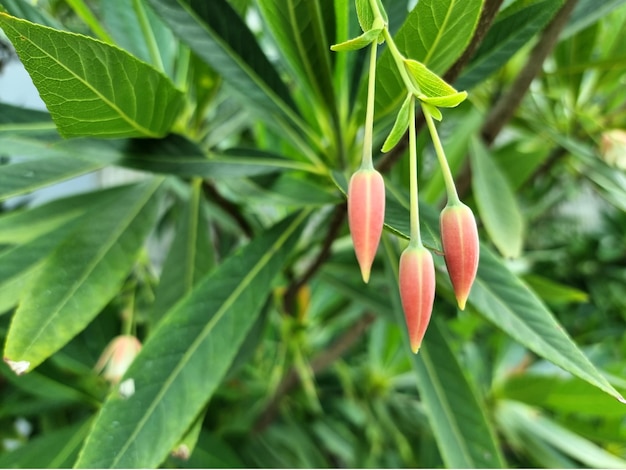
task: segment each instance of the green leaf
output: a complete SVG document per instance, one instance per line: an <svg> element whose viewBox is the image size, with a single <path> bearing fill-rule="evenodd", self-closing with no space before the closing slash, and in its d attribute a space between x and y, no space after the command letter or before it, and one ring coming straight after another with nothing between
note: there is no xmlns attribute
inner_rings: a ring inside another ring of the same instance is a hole
<svg viewBox="0 0 626 470"><path fill-rule="evenodd" d="M590 296L585 292L580 290L551 280L542 276L529 274L524 276L524 280L543 300L549 304L557 304L580 303L588 302Z"/></svg>
<svg viewBox="0 0 626 470"><path fill-rule="evenodd" d="M45 112L13 106L5 103L0 103L0 132L31 131L51 130L55 128L49 114Z"/></svg>
<svg viewBox="0 0 626 470"><path fill-rule="evenodd" d="M420 62L434 73L440 75L444 74L466 48L475 30L482 8L483 0L420 0L410 13L394 38L399 49L406 57ZM404 86L390 53L385 49L377 65L376 119L380 119L395 110L404 96Z"/></svg>
<svg viewBox="0 0 626 470"><path fill-rule="evenodd" d="M136 257L155 219L158 202L155 194L163 182L159 179L129 187L122 196L95 208L88 219L62 243L46 261L39 273L25 288L20 305L14 315L8 334L4 352L6 360L28 365L29 371L63 346L86 326L117 293L121 285L132 268Z"/></svg>
<svg viewBox="0 0 626 470"><path fill-rule="evenodd" d="M626 4L626 0L605 0L601 3L594 0L578 0L577 4L570 18L569 22L563 31L560 37L562 39L566 39L596 22L614 10Z"/></svg>
<svg viewBox="0 0 626 470"><path fill-rule="evenodd" d="M79 448L87 433L93 421L90 419L74 425L54 430L34 439L23 446L13 451L0 454L0 468L70 468L75 461Z"/></svg>
<svg viewBox="0 0 626 470"><path fill-rule="evenodd" d="M463 369L449 343L442 322L434 320L430 324L419 352L416 356L410 353L408 334L405 327L404 344L407 354L411 354L412 363L416 376L416 382L442 457L446 466L452 468L504 468L504 461L491 423L485 410L485 406L464 374ZM386 237L385 242L388 264L388 276L390 285L398 285L398 275L396 266L397 252ZM405 321L398 293L394 291L392 298L397 323L404 325Z"/></svg>
<svg viewBox="0 0 626 470"><path fill-rule="evenodd" d="M194 180L191 193L189 198L185 203L176 230L176 234L164 263L159 284L155 293L155 302L150 319L156 324L170 308L191 291L194 286L211 268L214 263L214 259L207 220L204 215L201 180Z"/></svg>
<svg viewBox="0 0 626 470"><path fill-rule="evenodd" d="M378 29L372 29L368 31L363 33L359 36L355 38L331 46L331 50L337 52L348 51L352 51L359 50L369 45L373 42L377 40L379 36L382 31L382 28Z"/></svg>
<svg viewBox="0 0 626 470"><path fill-rule="evenodd" d="M410 106L413 101L413 95L408 94L399 111L393 126L381 149L383 153L389 152L392 148L396 146L405 133L409 125L409 114Z"/></svg>
<svg viewBox="0 0 626 470"><path fill-rule="evenodd" d="M357 17L362 30L364 32L370 31L373 28L376 18L371 6L370 0L356 0L355 4L356 4ZM384 7L381 0L376 0L377 5L383 21L388 23L388 18Z"/></svg>
<svg viewBox="0 0 626 470"><path fill-rule="evenodd" d="M563 0L541 0L537 1L517 1L498 15L495 22L489 30L470 63L465 69L455 84L462 89L468 89L478 84L509 61L521 47L529 41L537 32L541 31L563 4Z"/></svg>
<svg viewBox="0 0 626 470"><path fill-rule="evenodd" d="M139 61L125 51L85 36L59 31L0 13L0 25L15 47L18 54L50 112L60 133L66 137L84 136L113 137L146 136L155 137L165 135L173 124L183 103L183 96L166 77L147 64ZM135 86L140 79L142 87Z"/></svg>
<svg viewBox="0 0 626 470"><path fill-rule="evenodd" d="M335 94L332 79L329 45L324 25L323 14L325 13L319 0L259 0L258 5L280 49L282 55L296 74L300 85L306 87L325 104L327 109L331 111L335 109Z"/></svg>
<svg viewBox="0 0 626 470"><path fill-rule="evenodd" d="M213 0L209 2L202 0L148 0L148 2L181 40L187 44L198 56L223 76L225 84L234 95L239 97L246 106L264 117L270 125L274 125L297 122L301 124L300 119L295 111L296 107L286 86L259 46L256 38L226 0Z"/></svg>
<svg viewBox="0 0 626 470"><path fill-rule="evenodd" d="M420 100L433 106L442 107L457 107L467 96L466 92L459 92L437 75L431 71L423 64L417 61L408 58L404 63L407 70L418 86L420 92L417 96Z"/></svg>
<svg viewBox="0 0 626 470"><path fill-rule="evenodd" d="M580 462L589 468L626 468L626 460L619 458L586 439L565 428L542 414L537 410L519 403L506 401L499 403L497 413L498 419L512 424L522 436L532 436L539 439Z"/></svg>
<svg viewBox="0 0 626 470"><path fill-rule="evenodd" d="M159 325L125 375L124 380L133 380L135 393L123 399L119 393L113 393L103 407L80 455L77 467L86 468L142 467L153 468L159 465L193 422L195 418L208 401L228 369L248 331L260 311L275 276L281 272L297 241L305 214L303 213L278 224L228 259L195 287L192 293L174 307Z"/></svg>
<svg viewBox="0 0 626 470"><path fill-rule="evenodd" d="M64 29L58 21L52 17L43 9L24 0L0 0L0 5L4 7L6 12L13 16L25 19L34 23L58 29Z"/></svg>
<svg viewBox="0 0 626 470"><path fill-rule="evenodd" d="M103 168L104 164L69 158L59 157L55 158L27 161L0 166L0 201L19 195L29 193L39 188L82 175Z"/></svg>
<svg viewBox="0 0 626 470"><path fill-rule="evenodd" d="M508 258L516 258L520 256L522 250L524 230L523 218L511 186L493 160L487 148L477 137L471 140L470 151L470 156L472 167L472 188L481 219L491 239L502 255Z"/></svg>

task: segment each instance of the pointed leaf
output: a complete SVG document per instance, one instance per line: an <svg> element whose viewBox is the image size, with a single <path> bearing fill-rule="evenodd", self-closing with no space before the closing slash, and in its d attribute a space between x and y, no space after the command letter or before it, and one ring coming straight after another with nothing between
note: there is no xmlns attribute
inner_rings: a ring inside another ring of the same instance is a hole
<svg viewBox="0 0 626 470"><path fill-rule="evenodd" d="M225 84L233 94L239 97L245 105L265 118L272 116L278 121L266 120L271 125L275 125L296 122L301 125L295 106L288 89L273 66L262 51L255 37L235 11L226 0L213 0L209 2L202 0L148 0L148 2L180 39L184 42L203 60L223 76Z"/></svg>
<svg viewBox="0 0 626 470"><path fill-rule="evenodd" d="M335 94L332 79L329 45L323 19L323 6L319 0L259 0L258 5L280 49L281 53L298 77L300 85L306 87L325 104L327 109L331 110L335 109Z"/></svg>
<svg viewBox="0 0 626 470"><path fill-rule="evenodd" d="M593 24L614 10L626 4L626 0L605 0L601 3L594 0L579 0L571 16L568 24L564 29L561 35L561 39L565 39Z"/></svg>
<svg viewBox="0 0 626 470"><path fill-rule="evenodd" d="M14 315L8 334L4 352L5 360L26 364L32 369L63 346L86 326L116 294L134 264L137 255L155 219L158 200L154 195L163 182L159 179L132 186L118 199L104 204L93 211L91 217L66 239L46 261L40 272L28 285L23 293L22 301Z"/></svg>
<svg viewBox="0 0 626 470"><path fill-rule="evenodd" d="M381 151L385 153L390 151L394 147L395 147L400 140L404 136L409 125L409 109L412 102L412 94L408 94L399 111L391 131L390 132L383 145Z"/></svg>
<svg viewBox="0 0 626 470"><path fill-rule="evenodd" d="M496 164L484 144L477 137L471 140L470 151L470 156L472 167L472 188L481 219L491 239L502 255L508 258L516 258L520 256L523 244L524 228L524 220L518 205L511 185Z"/></svg>
<svg viewBox="0 0 626 470"><path fill-rule="evenodd" d="M0 166L0 201L19 195L29 193L39 188L82 175L103 168L104 164L71 158L56 158L27 161Z"/></svg>
<svg viewBox="0 0 626 470"><path fill-rule="evenodd" d="M331 46L331 50L336 52L345 51L353 51L361 49L369 45L376 40L382 31L382 27L381 29L372 29L368 31L363 33L359 36L355 38Z"/></svg>
<svg viewBox="0 0 626 470"><path fill-rule="evenodd" d="M278 224L231 257L199 283L190 295L172 309L150 337L123 379L134 381L134 395L124 398L114 391L103 407L80 455L77 467L82 468L146 467L155 468L161 463L190 426L226 373L246 335L261 310L266 296L276 275L280 273L298 239L304 217L302 213Z"/></svg>
<svg viewBox="0 0 626 470"><path fill-rule="evenodd" d="M0 26L8 36L47 106L61 134L67 137L91 135L101 137L162 136L170 129L183 103L183 96L166 77L148 65L136 59L125 51L85 36L56 30L0 13ZM141 87L135 86L138 81L142 83Z"/></svg>
<svg viewBox="0 0 626 470"><path fill-rule="evenodd" d="M150 319L156 324L170 308L191 291L194 286L211 268L214 263L208 224L204 214L201 180L194 180L189 200L184 202L184 207L176 230L176 234L164 263L159 284L155 293L155 302Z"/></svg>

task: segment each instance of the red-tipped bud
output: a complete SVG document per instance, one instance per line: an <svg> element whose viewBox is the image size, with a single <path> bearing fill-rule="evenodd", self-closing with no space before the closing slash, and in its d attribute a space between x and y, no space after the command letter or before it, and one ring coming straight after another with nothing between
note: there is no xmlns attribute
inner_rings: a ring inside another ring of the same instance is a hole
<svg viewBox="0 0 626 470"><path fill-rule="evenodd" d="M432 313L435 294L435 274L434 265L431 253L421 245L417 247L409 247L401 254L399 269L399 286L401 299L407 325L412 351L417 354L420 347Z"/></svg>
<svg viewBox="0 0 626 470"><path fill-rule="evenodd" d="M443 249L446 263L459 308L463 311L477 272L479 257L479 241L475 218L470 208L462 203L449 205L441 212L440 225Z"/></svg>
<svg viewBox="0 0 626 470"><path fill-rule="evenodd" d="M349 225L356 255L361 271L362 276L365 283L369 281L371 267L376 254L383 227L385 207L385 194L384 181L382 175L374 169L362 169L355 172L350 181L348 192L348 211Z"/></svg>

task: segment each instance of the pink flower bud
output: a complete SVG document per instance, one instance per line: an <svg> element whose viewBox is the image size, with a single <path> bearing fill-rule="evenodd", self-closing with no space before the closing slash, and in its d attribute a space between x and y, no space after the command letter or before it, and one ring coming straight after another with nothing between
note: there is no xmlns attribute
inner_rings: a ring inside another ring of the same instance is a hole
<svg viewBox="0 0 626 470"><path fill-rule="evenodd" d="M355 172L350 181L348 192L348 212L349 226L357 259L359 263L363 279L366 284L369 280L371 267L376 254L383 227L385 207L385 194L384 181L382 175L374 169L362 169Z"/></svg>
<svg viewBox="0 0 626 470"><path fill-rule="evenodd" d="M131 335L122 335L114 338L107 346L101 355L95 367L96 372L104 370L103 377L111 383L118 383L121 378L129 367L141 349L142 345L137 338Z"/></svg>
<svg viewBox="0 0 626 470"><path fill-rule="evenodd" d="M449 205L442 211L440 219L440 226L444 256L459 308L463 311L477 272L479 257L479 241L475 218L470 208L462 203Z"/></svg>
<svg viewBox="0 0 626 470"><path fill-rule="evenodd" d="M418 352L432 313L435 294L435 274L434 265L431 253L423 246L409 247L401 254L399 269L399 286L401 299L410 340L411 348L414 353Z"/></svg>

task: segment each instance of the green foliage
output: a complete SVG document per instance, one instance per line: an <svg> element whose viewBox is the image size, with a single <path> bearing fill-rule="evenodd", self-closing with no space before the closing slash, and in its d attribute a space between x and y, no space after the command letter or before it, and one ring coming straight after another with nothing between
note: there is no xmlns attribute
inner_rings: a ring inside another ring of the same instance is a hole
<svg viewBox="0 0 626 470"><path fill-rule="evenodd" d="M356 0L226 0L48 1L0 0L0 26L36 86L47 112L0 102L0 335L5 363L0 364L0 467L165 468L228 467L626 467L626 434L623 427L626 362L624 282L626 205L625 150L614 137L626 128L623 45L626 38L626 2L579 0L540 69L533 68L532 44L549 45L542 33L572 0L505 1L492 22L479 20L501 2L490 0ZM397 259L410 237L410 179L406 135L415 99L422 105L430 126L434 117L443 148L431 146L422 115L416 116L421 239L434 256L437 290L432 321L418 355L411 354L399 297ZM450 189L436 162L444 151L459 195L476 213L481 241L478 272L464 311L458 310L442 253L438 214ZM385 233L367 287L362 281L346 222L347 183L369 146L386 183ZM30 197L80 176L131 168L136 181L45 200ZM492 110L505 107L512 95L524 96L493 143L484 139ZM364 130L368 77L367 56L377 47L373 133ZM115 337L136 336L144 346L138 353L120 350L106 362L100 357ZM129 355L117 381L105 379L102 371L117 364L119 355ZM510 89L530 69L536 70L529 88Z"/></svg>

